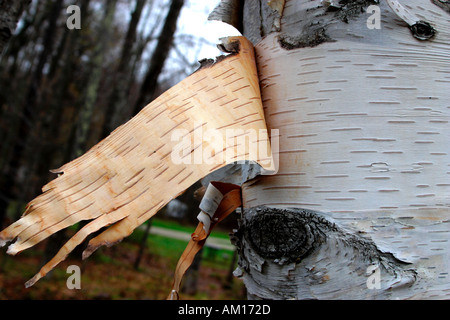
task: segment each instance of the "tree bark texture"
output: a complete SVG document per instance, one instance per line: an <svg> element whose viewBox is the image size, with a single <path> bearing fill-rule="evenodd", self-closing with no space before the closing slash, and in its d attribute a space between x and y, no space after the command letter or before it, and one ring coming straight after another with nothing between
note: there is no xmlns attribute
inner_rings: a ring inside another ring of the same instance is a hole
<svg viewBox="0 0 450 320"><path fill-rule="evenodd" d="M243 10L243 33L255 45L262 99L268 128L279 129L279 172L272 176L260 176L243 184L244 213L240 228L234 238L240 252L239 267L234 273L244 279L250 299L394 299L435 298L448 299L450 294L449 255L450 158L448 143L450 137L449 120L450 49L448 4L437 1L400 1L379 1L321 1L270 1L281 6L283 10L273 10L263 1L246 1ZM377 5L381 12L381 29L370 29L366 23L371 14L366 12L368 5ZM375 271L379 281L371 286Z"/></svg>
<svg viewBox="0 0 450 320"><path fill-rule="evenodd" d="M0 55L1 55L5 46L11 38L16 28L17 23L22 13L32 0L16 0L18 1L1 0L0 3Z"/></svg>

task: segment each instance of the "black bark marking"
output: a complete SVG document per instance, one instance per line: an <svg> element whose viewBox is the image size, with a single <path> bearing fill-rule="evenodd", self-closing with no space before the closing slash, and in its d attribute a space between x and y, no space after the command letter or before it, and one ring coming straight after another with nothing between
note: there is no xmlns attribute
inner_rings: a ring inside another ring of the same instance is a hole
<svg viewBox="0 0 450 320"><path fill-rule="evenodd" d="M407 265L408 263L398 259L391 254L380 251L376 245L369 239L362 236L350 233L343 230L317 213L311 210L294 208L284 209L278 209L262 206L246 209L245 220L241 223L241 227L235 236L239 239L245 238L255 252L262 258L277 261L282 263L299 262L304 258L313 253L314 250L323 250L331 236L339 239L345 246L358 253L358 258L371 261L382 259L387 260L396 265Z"/></svg>
<svg viewBox="0 0 450 320"><path fill-rule="evenodd" d="M296 48L313 47L317 46L320 44L325 42L329 42L333 41L326 33L326 28L319 26L314 28L312 27L308 29L303 33L299 36L295 37L288 36L286 35L280 36L278 40L281 47L287 50L298 49Z"/></svg>
<svg viewBox="0 0 450 320"><path fill-rule="evenodd" d="M238 267L233 274L238 277L242 277L247 286L249 299L317 299L343 297L360 298L362 293L368 297L379 297L388 298L414 285L419 278L418 273L410 263L398 259L392 253L381 251L373 241L362 233L352 233L327 220L321 213L310 210L294 208L283 209L261 206L245 209L239 224L239 229L231 235L231 241L238 248L239 258ZM381 287L379 291L371 290L367 286L368 276L366 271L375 266L380 272ZM342 289L342 293L335 291L338 287Z"/></svg>
<svg viewBox="0 0 450 320"><path fill-rule="evenodd" d="M414 24L414 25L410 26L410 29L414 37L420 40L428 40L435 36L436 30L427 22L423 21L419 21Z"/></svg>
<svg viewBox="0 0 450 320"><path fill-rule="evenodd" d="M306 254L314 247L314 243L319 240L323 240L323 236L321 237L313 232L309 226L311 221L299 215L286 215L282 212L277 211L258 214L251 219L248 224L246 229L246 236L255 251L262 257L266 259L283 259L286 261L296 261Z"/></svg>
<svg viewBox="0 0 450 320"><path fill-rule="evenodd" d="M288 262L297 261L307 254L321 243L325 242L325 236L317 225L322 223L324 228L333 228L333 226L317 216L305 213L301 214L293 214L286 210L275 211L261 209L263 210L257 210L257 214L249 220L245 229L245 235L254 250L262 257L266 259L276 259Z"/></svg>
<svg viewBox="0 0 450 320"><path fill-rule="evenodd" d="M279 44L285 49L289 50L306 47L314 47L326 42L335 41L327 34L327 30L330 25L339 22L349 23L353 20L355 20L361 15L366 14L366 8L372 4L378 4L378 0L340 0L337 5L335 4L324 4L308 10L298 28L295 29L295 34L293 34L293 30L285 32L279 37Z"/></svg>
<svg viewBox="0 0 450 320"><path fill-rule="evenodd" d="M366 13L366 9L369 5L373 4L377 4L380 2L377 0L341 0L339 2L340 8L336 8L334 7L332 11L335 12L335 17L344 22L347 23L352 19L357 17L362 14Z"/></svg>

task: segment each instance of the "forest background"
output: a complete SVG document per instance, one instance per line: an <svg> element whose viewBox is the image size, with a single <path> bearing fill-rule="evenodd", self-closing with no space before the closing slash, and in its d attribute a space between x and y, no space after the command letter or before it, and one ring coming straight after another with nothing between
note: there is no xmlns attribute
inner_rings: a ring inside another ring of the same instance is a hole
<svg viewBox="0 0 450 320"><path fill-rule="evenodd" d="M219 1L169 0L77 0L40 0L25 5L14 34L0 54L0 224L1 230L20 217L27 203L41 193L41 187L56 176L50 171L78 157L136 114L146 105L160 94L195 71L203 58L213 58L220 53L215 46L221 36L234 35L236 31L207 21L207 17ZM13 257L7 256L5 250L0 251L0 299L164 299L170 287L176 263L187 242L183 237L162 236L151 230L169 229L188 234L192 232L198 210L198 202L193 196L196 184L163 211L119 245L101 250L87 261L81 261L81 247L52 273L32 288L25 289L24 284L60 247L81 225L56 234L36 247ZM210 245L205 248L186 279L183 298L238 299L245 297L244 287L231 273L236 262L235 252L227 246ZM70 265L81 266L81 289L68 289L67 280L70 275L67 271ZM231 219L216 236L229 243L227 232L235 224L235 219Z"/></svg>

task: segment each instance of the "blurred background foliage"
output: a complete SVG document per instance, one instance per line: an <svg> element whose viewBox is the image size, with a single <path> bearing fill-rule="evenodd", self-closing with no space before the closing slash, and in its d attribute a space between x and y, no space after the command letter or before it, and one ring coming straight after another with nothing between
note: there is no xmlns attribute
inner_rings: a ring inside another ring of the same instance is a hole
<svg viewBox="0 0 450 320"><path fill-rule="evenodd" d="M34 0L24 7L15 32L0 56L0 224L1 230L20 217L28 201L40 194L42 186L55 177L49 170L57 168L81 155L121 124L125 123L154 98L193 72L199 66L198 60L204 58L204 49L216 45L203 36L199 16L206 22L208 14L219 1L157 0L39 0ZM76 251L50 275L28 290L23 286L80 226L58 233L39 245L13 258L6 255L5 250L0 251L0 299L165 299L168 293L176 263L187 242L151 233L152 226L183 231L189 234L193 231L199 204L193 197L193 191L201 185L196 184L178 199L183 209L175 215L165 211L119 245L103 249L86 261L80 261L82 248ZM201 267L193 268L192 278L182 298L238 299L243 297L243 285L231 276L235 256L233 251L207 246L202 252ZM66 288L66 267L71 264L82 265L82 290L70 290ZM65 23L70 16L66 9L71 5L77 5L80 10L81 29L69 29ZM231 218L225 229L230 230L237 220ZM218 231L219 237L228 237L227 233ZM191 27L199 23L198 32Z"/></svg>

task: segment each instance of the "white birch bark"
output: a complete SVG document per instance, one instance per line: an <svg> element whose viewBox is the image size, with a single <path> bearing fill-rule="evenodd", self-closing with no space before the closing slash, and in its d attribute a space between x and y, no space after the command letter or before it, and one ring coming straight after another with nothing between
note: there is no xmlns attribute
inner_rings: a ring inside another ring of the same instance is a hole
<svg viewBox="0 0 450 320"><path fill-rule="evenodd" d="M235 273L243 278L251 298L299 299L424 298L450 298L449 266L450 142L450 15L431 1L401 1L404 11L392 10L384 0L378 4L381 11L381 29L368 29L367 20L371 14L364 11L346 11L352 5L327 11L325 1L286 1L281 22L281 31L263 36L255 46L264 108L268 128L279 129L280 137L279 171L275 176L260 176L243 185L245 216L241 230L236 236L240 250L240 266ZM430 40L422 41L415 37L407 24L421 20L430 23L437 32ZM267 234L254 237L254 231L269 232L278 228L294 232L290 235L271 239ZM369 283L377 266L380 271L380 289L374 289ZM311 249L307 255L300 255L295 241ZM257 229L254 225L265 225L274 223L273 228ZM372 1L358 1L364 5L353 9L365 9ZM268 252L272 244L274 252L282 248L278 255ZM298 253L298 259L292 259L291 253ZM287 212L282 208L297 208ZM281 242L293 241L292 246Z"/></svg>

